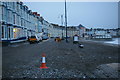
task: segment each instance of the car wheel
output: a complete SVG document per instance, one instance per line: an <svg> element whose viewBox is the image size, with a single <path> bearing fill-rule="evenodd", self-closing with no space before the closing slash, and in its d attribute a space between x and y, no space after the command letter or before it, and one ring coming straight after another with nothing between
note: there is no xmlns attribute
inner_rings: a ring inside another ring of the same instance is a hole
<svg viewBox="0 0 120 80"><path fill-rule="evenodd" d="M28 42L31 44L32 44L32 42Z"/></svg>

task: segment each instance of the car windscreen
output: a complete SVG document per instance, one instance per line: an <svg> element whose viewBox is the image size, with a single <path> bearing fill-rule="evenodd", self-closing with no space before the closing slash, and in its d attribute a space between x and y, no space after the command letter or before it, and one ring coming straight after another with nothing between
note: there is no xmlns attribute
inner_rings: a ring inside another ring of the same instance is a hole
<svg viewBox="0 0 120 80"><path fill-rule="evenodd" d="M35 36L31 36L30 38L37 38Z"/></svg>

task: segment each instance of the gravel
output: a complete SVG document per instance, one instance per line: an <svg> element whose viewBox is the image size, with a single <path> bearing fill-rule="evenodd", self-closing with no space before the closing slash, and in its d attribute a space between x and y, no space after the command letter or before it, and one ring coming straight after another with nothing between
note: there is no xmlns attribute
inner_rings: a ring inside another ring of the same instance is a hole
<svg viewBox="0 0 120 80"><path fill-rule="evenodd" d="M9 47L11 46L5 47L3 49L3 78L95 78L99 77L95 75L95 71L98 66L102 64L113 63L118 62L118 54L117 47L111 46L106 45L98 43L84 41L80 41L80 43L84 45L84 48L78 48L80 47L76 44L73 44L71 39L70 41L69 39L69 43L64 42L66 41L58 42L53 42L55 41L51 39L51 40L45 42L41 44L26 44L14 47ZM39 68L41 64L41 58L42 53L45 53L46 55L46 63L47 67L50 67L47 69L41 69ZM101 78L103 77L102 75Z"/></svg>

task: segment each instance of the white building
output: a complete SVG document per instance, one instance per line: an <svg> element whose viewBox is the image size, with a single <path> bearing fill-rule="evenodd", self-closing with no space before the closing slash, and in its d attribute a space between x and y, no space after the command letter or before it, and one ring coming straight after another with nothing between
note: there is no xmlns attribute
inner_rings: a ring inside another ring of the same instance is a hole
<svg viewBox="0 0 120 80"><path fill-rule="evenodd" d="M77 26L77 28L79 31L79 35L80 37L84 37L84 36L86 32L86 28L84 26L80 24L81 25Z"/></svg>
<svg viewBox="0 0 120 80"><path fill-rule="evenodd" d="M56 24L52 24L53 28L52 32L52 36L50 37L58 37L63 38L61 37L66 37L66 28L64 26L60 26ZM76 34L79 34L79 30L76 30L78 29L74 26L68 26L67 29L67 35L68 37L72 37Z"/></svg>
<svg viewBox="0 0 120 80"><path fill-rule="evenodd" d="M117 29L109 29L107 30L112 37L116 37L117 35Z"/></svg>
<svg viewBox="0 0 120 80"><path fill-rule="evenodd" d="M38 14L33 13L31 10L28 10L28 7L21 2L17 1L19 2L1 2L0 0L0 23L3 25L0 25L1 31L0 30L1 39L4 43L4 41L7 42L12 42L24 40L27 40L27 37L35 34L36 33L41 32L42 30L41 22L40 19L40 15Z"/></svg>
<svg viewBox="0 0 120 80"><path fill-rule="evenodd" d="M29 10L27 6L23 4L24 3L19 1L15 2L1 2L0 0L0 23L3 25L0 25L1 30L0 33L1 38L0 38L2 42L11 42L9 43L13 42L26 41L29 35L30 36L35 35L37 33L44 33L46 36L51 37L66 37L66 28L64 26L54 25L48 22L36 12L31 12L33 11ZM70 27L69 25L67 28L67 33L68 37L71 37L75 35L75 34L79 34L79 32L76 28L75 26Z"/></svg>

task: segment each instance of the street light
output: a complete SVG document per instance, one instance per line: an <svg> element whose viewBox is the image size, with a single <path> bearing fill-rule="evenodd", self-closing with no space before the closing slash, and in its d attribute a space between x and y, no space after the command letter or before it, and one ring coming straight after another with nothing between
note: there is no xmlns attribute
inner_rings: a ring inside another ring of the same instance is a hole
<svg viewBox="0 0 120 80"><path fill-rule="evenodd" d="M65 1L65 21L66 33L66 42L68 42L67 37L67 15L66 11L67 13L66 6L66 0Z"/></svg>
<svg viewBox="0 0 120 80"><path fill-rule="evenodd" d="M62 40L63 38L63 15L61 15L61 20L62 32Z"/></svg>

